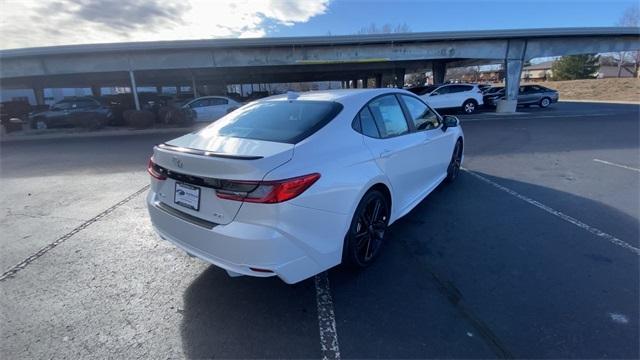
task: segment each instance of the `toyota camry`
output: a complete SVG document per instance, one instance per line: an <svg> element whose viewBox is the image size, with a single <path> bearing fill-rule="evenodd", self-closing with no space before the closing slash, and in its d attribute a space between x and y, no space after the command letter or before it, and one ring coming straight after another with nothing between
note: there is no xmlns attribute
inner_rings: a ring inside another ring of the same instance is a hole
<svg viewBox="0 0 640 360"><path fill-rule="evenodd" d="M410 211L441 183L456 180L463 158L464 137L456 117L439 115L413 93L397 89L362 89L288 93L255 101L230 113L203 129L156 146L148 163L151 185L147 200L151 221L158 234L189 254L226 270L230 275L277 276L287 283L296 283L343 262L357 268L371 265L383 248L387 227Z"/></svg>

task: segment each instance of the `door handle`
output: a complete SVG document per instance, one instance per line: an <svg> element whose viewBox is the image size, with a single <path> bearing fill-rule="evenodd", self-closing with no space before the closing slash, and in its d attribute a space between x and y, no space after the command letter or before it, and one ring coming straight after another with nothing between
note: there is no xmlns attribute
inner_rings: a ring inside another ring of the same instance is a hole
<svg viewBox="0 0 640 360"><path fill-rule="evenodd" d="M380 152L380 158L387 158L391 156L393 151L386 149Z"/></svg>

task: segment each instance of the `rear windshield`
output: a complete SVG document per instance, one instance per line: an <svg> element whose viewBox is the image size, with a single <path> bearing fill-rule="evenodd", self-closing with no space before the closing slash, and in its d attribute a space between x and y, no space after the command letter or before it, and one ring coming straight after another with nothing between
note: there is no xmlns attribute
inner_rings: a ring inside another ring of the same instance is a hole
<svg viewBox="0 0 640 360"><path fill-rule="evenodd" d="M309 136L324 126L341 111L342 105L335 102L323 101L294 101L266 101L248 105L234 111L205 128L207 133L216 136L231 137L289 143L297 143Z"/></svg>

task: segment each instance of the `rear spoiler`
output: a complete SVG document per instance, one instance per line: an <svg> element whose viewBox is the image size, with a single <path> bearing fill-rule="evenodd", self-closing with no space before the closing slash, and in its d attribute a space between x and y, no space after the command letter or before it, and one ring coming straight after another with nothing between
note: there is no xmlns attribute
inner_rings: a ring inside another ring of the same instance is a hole
<svg viewBox="0 0 640 360"><path fill-rule="evenodd" d="M159 149L181 153L185 153L195 155L203 156L224 158L240 160L255 160L262 159L264 156L238 155L230 154L214 152L200 150L182 147L164 143L157 145Z"/></svg>

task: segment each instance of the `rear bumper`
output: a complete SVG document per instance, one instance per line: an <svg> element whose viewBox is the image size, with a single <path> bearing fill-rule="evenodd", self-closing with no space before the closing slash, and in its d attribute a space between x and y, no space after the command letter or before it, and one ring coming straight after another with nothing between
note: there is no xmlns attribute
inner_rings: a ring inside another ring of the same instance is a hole
<svg viewBox="0 0 640 360"><path fill-rule="evenodd" d="M172 243L186 252L207 262L234 273L259 277L277 276L289 284L298 282L336 265L341 261L342 239L323 238L325 242L334 242L333 246L328 247L328 252L314 248L314 239L306 239L304 233L295 233L296 226L284 224L280 226L269 226L256 223L243 222L240 213L233 222L226 225L219 225L209 228L202 224L198 225L188 219L177 217L158 206L155 194L152 189L147 196L147 204L152 224L156 232L164 239ZM315 210L288 205L298 209L292 210L301 214L304 218L318 220L323 214ZM325 216L321 221L331 220ZM301 218L293 218L294 222ZM256 271L252 269L259 269L263 271Z"/></svg>

